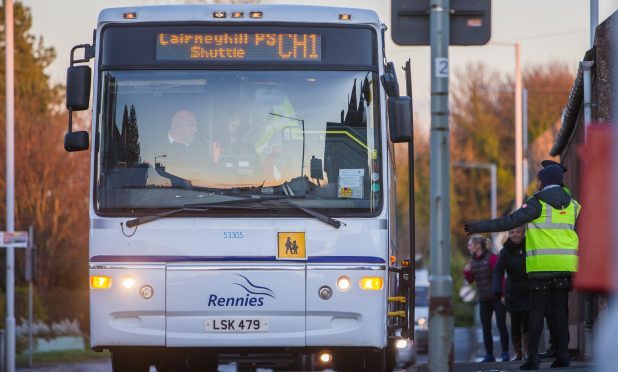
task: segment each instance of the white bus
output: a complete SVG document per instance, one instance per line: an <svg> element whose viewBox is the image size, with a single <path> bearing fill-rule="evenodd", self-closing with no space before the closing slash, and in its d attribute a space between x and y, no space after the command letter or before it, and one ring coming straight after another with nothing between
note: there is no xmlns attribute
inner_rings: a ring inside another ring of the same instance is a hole
<svg viewBox="0 0 618 372"><path fill-rule="evenodd" d="M72 49L67 81L67 109L71 112L88 109L92 82L92 140L89 251L91 346L94 350L111 350L113 371L145 371L154 364L159 371L211 370L231 355L239 364L269 361L276 368L317 369L329 367L353 371L380 371L391 367L396 334L409 335L409 266L404 267L395 246L393 149L391 140L406 141L411 137L411 98L398 96L394 68L384 57L384 26L373 11L325 7L257 5L182 5L106 9L100 13L92 44L79 45ZM88 132L73 132L70 119L64 147L69 151L86 150L90 144ZM391 121L387 129L387 104ZM93 73L88 63L93 58Z"/></svg>

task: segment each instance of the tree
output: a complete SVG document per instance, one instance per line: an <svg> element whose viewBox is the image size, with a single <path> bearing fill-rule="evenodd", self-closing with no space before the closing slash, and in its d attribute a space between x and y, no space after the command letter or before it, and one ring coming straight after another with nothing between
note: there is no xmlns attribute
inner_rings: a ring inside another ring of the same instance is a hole
<svg viewBox="0 0 618 372"><path fill-rule="evenodd" d="M476 161L496 163L498 168L498 209L506 213L513 208L514 188L514 82L510 77L501 75L484 64L471 64L457 74L451 98L451 124L452 128L451 145L451 160ZM528 110L530 142L550 130L560 117L562 109L567 101L574 77L566 64L554 62L546 65L530 67L524 70L523 77L524 87L528 90L529 104ZM488 172L484 170L452 169L452 231L455 237L453 244L465 254L465 238L462 227L464 221L484 219L490 217L490 178ZM533 169L541 159L529 159ZM548 157L549 147L543 153ZM551 146L551 140L546 142Z"/></svg>
<svg viewBox="0 0 618 372"><path fill-rule="evenodd" d="M15 83L15 170L16 177L15 224L16 230L25 230L33 223L38 251L38 287L42 289L59 287L74 288L85 288L87 275L88 207L88 152L65 154L62 144L66 125L66 112L58 112L62 96L60 87L52 87L44 69L55 59L55 49L44 46L43 39L30 34L32 20L30 9L17 1L14 5ZM4 43L0 51L0 102L5 100L4 56L5 48ZM5 226L5 178L0 176L0 223ZM5 112L3 104L0 119L0 152L5 152ZM6 164L4 160L0 160L0 170L4 176ZM0 40L4 40L4 25L0 31ZM16 265L18 271L17 280L22 265ZM4 13L4 8L0 6L0 12Z"/></svg>
<svg viewBox="0 0 618 372"><path fill-rule="evenodd" d="M139 136L139 128L138 130L136 111L133 104L128 111L126 104L123 111L122 128L121 141L123 149L124 158L123 161L126 161L128 167L132 167L141 162Z"/></svg>

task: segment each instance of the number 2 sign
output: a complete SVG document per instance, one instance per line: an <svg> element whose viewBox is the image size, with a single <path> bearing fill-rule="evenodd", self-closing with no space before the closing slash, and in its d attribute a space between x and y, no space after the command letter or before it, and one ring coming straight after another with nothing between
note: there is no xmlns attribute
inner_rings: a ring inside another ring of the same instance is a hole
<svg viewBox="0 0 618 372"><path fill-rule="evenodd" d="M440 58L435 58L435 77L440 78L448 78L448 58L438 57Z"/></svg>

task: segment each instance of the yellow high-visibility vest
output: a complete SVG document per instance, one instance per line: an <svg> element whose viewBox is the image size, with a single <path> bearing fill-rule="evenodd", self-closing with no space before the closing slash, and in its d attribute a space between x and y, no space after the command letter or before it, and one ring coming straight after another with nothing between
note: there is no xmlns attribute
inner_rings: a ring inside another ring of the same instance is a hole
<svg viewBox="0 0 618 372"><path fill-rule="evenodd" d="M557 209L541 200L542 211L538 218L528 223L526 235L526 269L527 273L552 271L561 272L576 272L578 263L578 250L579 240L575 229L575 225L581 206L574 198L565 209Z"/></svg>

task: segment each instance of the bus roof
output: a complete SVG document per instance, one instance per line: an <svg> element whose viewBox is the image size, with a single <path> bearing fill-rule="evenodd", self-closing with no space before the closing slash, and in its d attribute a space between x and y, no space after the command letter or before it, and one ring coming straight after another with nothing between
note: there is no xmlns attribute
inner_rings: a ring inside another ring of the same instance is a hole
<svg viewBox="0 0 618 372"><path fill-rule="evenodd" d="M237 4L194 4L190 5L170 5L111 8L102 10L98 17L99 26L109 22L135 23L148 22L175 22L184 21L223 23L245 22L266 23L279 22L302 23L351 24L369 24L379 28L380 22L376 13L372 10L348 8L319 6L291 5ZM262 18L249 18L249 12L262 12ZM226 12L226 18L214 18L213 12ZM124 13L136 13L137 17L133 19L124 19ZM231 18L232 12L243 12L244 16L240 18ZM339 14L351 14L351 20L340 20Z"/></svg>

